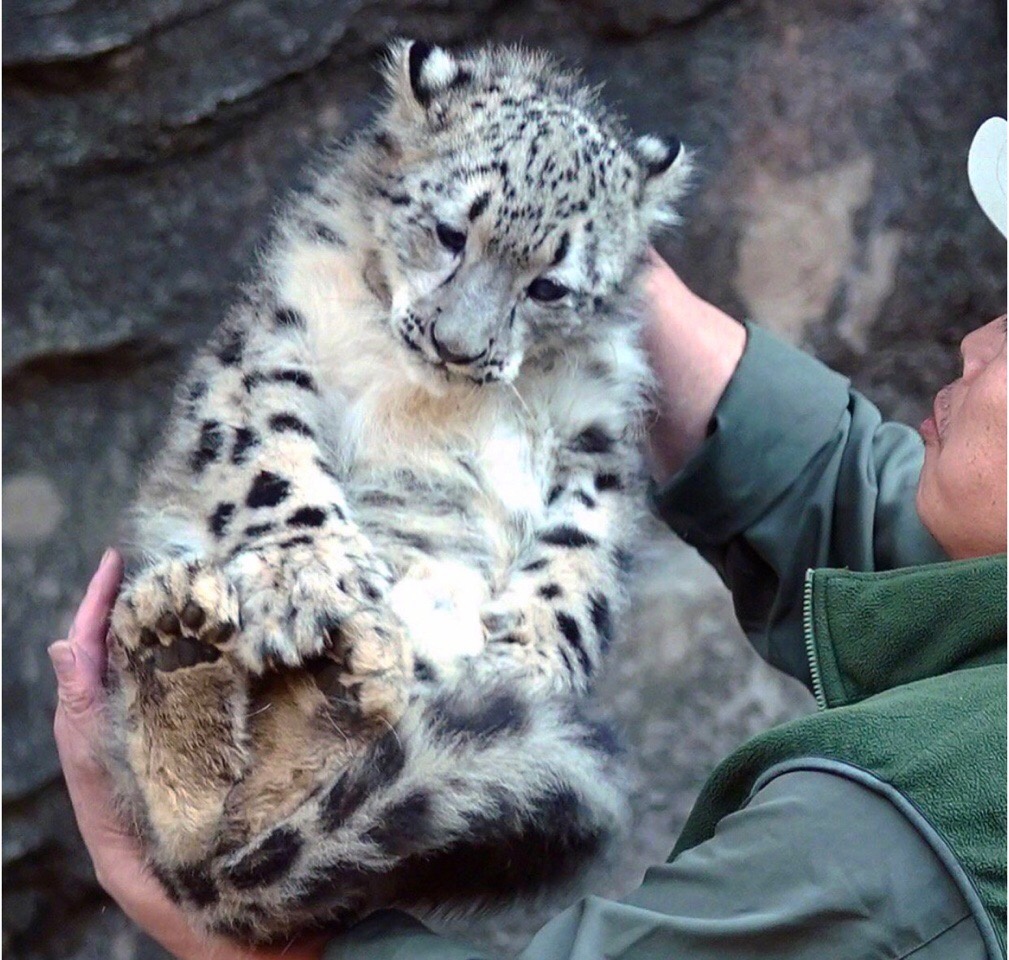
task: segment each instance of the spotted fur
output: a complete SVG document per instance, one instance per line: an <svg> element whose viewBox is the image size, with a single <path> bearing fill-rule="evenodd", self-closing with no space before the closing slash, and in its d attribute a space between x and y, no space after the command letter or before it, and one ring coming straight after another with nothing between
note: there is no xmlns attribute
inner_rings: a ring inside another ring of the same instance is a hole
<svg viewBox="0 0 1009 960"><path fill-rule="evenodd" d="M181 384L162 450L151 465L136 505L134 570L113 614L111 660L112 764L128 814L140 826L153 868L173 897L209 928L264 941L323 924L344 924L388 905L419 911L502 906L545 891L572 893L624 834L627 812L613 736L583 716L581 704L620 624L626 560L643 502L638 440L648 387L634 286L652 230L671 220L687 167L678 143L650 136L633 139L577 80L543 55L498 46L456 54L421 43L401 43L388 56L389 102L370 128L324 156L311 187L280 216L257 281L249 286Z"/></svg>

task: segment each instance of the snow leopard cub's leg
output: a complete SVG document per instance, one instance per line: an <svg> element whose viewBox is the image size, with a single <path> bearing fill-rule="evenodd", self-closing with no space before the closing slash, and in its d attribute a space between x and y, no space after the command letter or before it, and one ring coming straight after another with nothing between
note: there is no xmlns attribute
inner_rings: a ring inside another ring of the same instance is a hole
<svg viewBox="0 0 1009 960"><path fill-rule="evenodd" d="M113 654L123 741L116 751L140 788L140 811L150 822L166 860L184 860L212 834L229 789L245 776L256 744L249 743L249 689L265 675L323 656L344 700L351 704L365 739L395 723L405 709L412 666L400 623L384 601L390 575L350 516L340 485L320 442L322 424L332 416L313 376L295 313L270 304L266 294L236 311L196 365L178 397L166 445L143 490L137 510L137 543L149 563L124 588L113 617Z"/></svg>
<svg viewBox="0 0 1009 960"><path fill-rule="evenodd" d="M112 614L109 670L111 729L116 741L110 749L124 767L135 773L123 795L132 801L132 815L157 837L163 858L177 863L197 859L218 834L228 792L242 777L249 759L246 731L247 684L242 672L221 655L237 634L239 613L236 592L217 569L195 562L169 559L149 569L125 588Z"/></svg>
<svg viewBox="0 0 1009 960"><path fill-rule="evenodd" d="M554 690L586 692L612 640L614 625L624 598L623 579L644 492L637 472L638 458L630 442L615 436L603 426L595 423L570 436L558 451L553 480L532 549L512 574L503 593L484 608L483 618L488 640L485 657L491 664L507 664Z"/></svg>
<svg viewBox="0 0 1009 960"><path fill-rule="evenodd" d="M405 704L405 680L410 675L409 653L397 619L385 603L392 575L352 517L326 444L339 417L338 400L322 395L303 334L303 320L292 309L273 304L271 293L264 290L230 317L191 376L188 395L162 460L173 463L167 491L152 483L153 503L185 503L188 519L200 525L205 547L197 556L219 568L237 593L241 628L227 653L255 676L277 666L295 666L323 653L340 659L347 668L347 682L361 695L363 711L383 713L393 723Z"/></svg>

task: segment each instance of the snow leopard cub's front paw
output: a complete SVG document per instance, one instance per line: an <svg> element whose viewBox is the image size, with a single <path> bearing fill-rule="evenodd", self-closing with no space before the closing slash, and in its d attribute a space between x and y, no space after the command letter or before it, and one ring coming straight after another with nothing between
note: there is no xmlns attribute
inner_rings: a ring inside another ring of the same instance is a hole
<svg viewBox="0 0 1009 960"><path fill-rule="evenodd" d="M405 709L413 664L402 626L386 601L392 576L385 566L352 539L339 536L322 536L293 543L267 543L239 552L225 568L238 589L242 630L234 655L251 672L257 675L281 666L298 666L323 655L341 667L340 682L364 715L395 723Z"/></svg>
<svg viewBox="0 0 1009 960"><path fill-rule="evenodd" d="M124 588L113 611L111 625L115 653L125 652L127 658L148 663L156 670L164 673L215 661L234 645L239 623L239 607L237 594L220 569L195 561L173 559L149 567Z"/></svg>

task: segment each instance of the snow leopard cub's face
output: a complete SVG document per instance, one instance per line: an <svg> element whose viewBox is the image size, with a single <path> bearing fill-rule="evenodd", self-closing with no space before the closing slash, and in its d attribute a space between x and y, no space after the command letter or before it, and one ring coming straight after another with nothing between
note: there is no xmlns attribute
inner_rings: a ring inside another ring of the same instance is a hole
<svg viewBox="0 0 1009 960"><path fill-rule="evenodd" d="M387 71L393 99L377 125L378 177L372 214L391 304L391 331L404 352L412 377L434 388L458 377L476 383L515 379L524 359L622 320L618 307L641 261L651 227L676 219L671 207L681 191L688 167L678 141L650 136L631 138L595 101L593 95L546 57L513 48L489 47L458 56L416 41L397 45L391 52Z"/></svg>

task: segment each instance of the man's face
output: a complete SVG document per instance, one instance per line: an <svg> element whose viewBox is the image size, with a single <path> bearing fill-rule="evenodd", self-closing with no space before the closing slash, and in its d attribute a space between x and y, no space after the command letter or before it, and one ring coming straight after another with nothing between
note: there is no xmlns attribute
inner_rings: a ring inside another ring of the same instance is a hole
<svg viewBox="0 0 1009 960"><path fill-rule="evenodd" d="M970 333L962 342L963 373L960 378L937 393L932 414L919 428L925 443L925 458L917 492L917 510L924 524L950 557L956 559L1006 552L1007 435L1007 378L1006 317L1001 317Z"/></svg>

